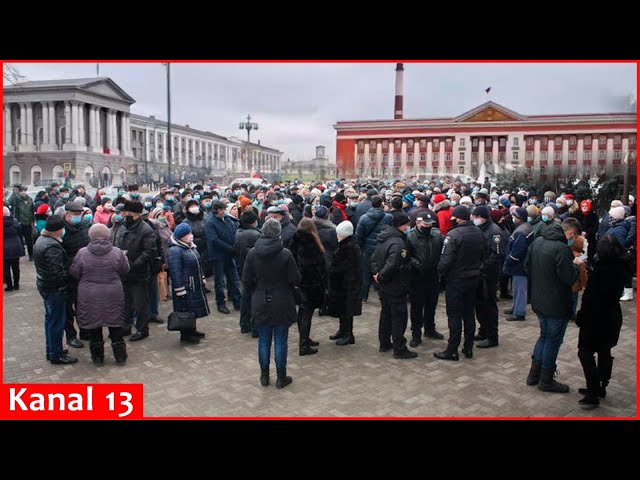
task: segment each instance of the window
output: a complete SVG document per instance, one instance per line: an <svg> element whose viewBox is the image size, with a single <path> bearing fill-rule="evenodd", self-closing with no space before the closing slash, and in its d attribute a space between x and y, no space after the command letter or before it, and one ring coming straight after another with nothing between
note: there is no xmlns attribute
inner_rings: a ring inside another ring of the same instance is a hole
<svg viewBox="0 0 640 480"><path fill-rule="evenodd" d="M383 162L386 163L388 162L388 154L383 154Z"/></svg>
<svg viewBox="0 0 640 480"><path fill-rule="evenodd" d="M516 161L519 159L519 152L517 151L513 151L512 154L512 159ZM531 153L530 151L529 153Z"/></svg>
<svg viewBox="0 0 640 480"><path fill-rule="evenodd" d="M375 150L377 147L376 142L375 140L371 140L370 143L370 149L371 149Z"/></svg>
<svg viewBox="0 0 640 480"><path fill-rule="evenodd" d="M541 148L548 148L548 139L547 137L543 137L542 139L541 137Z"/></svg>
<svg viewBox="0 0 640 480"><path fill-rule="evenodd" d="M407 161L412 162L413 162L413 155L414 157L413 153L408 153L407 157Z"/></svg>
<svg viewBox="0 0 640 480"><path fill-rule="evenodd" d="M554 154L554 161L558 161L562 160L562 151L555 151Z"/></svg>
<svg viewBox="0 0 640 480"><path fill-rule="evenodd" d="M499 141L499 146L501 147L505 147L506 145L506 139L504 138L500 138Z"/></svg>
<svg viewBox="0 0 640 480"><path fill-rule="evenodd" d="M426 155L425 153L421 153L420 156L420 161L422 162L426 162Z"/></svg>
<svg viewBox="0 0 640 480"><path fill-rule="evenodd" d="M396 140L395 143L395 150L401 150L401 142L400 140Z"/></svg>
<svg viewBox="0 0 640 480"><path fill-rule="evenodd" d="M498 157L499 162L505 162L506 158L506 152L499 152Z"/></svg>
<svg viewBox="0 0 640 480"><path fill-rule="evenodd" d="M460 161L464 162L465 158L465 152L459 152L459 161Z"/></svg>
<svg viewBox="0 0 640 480"><path fill-rule="evenodd" d="M432 161L438 161L439 154L434 152L433 154L432 152Z"/></svg>
<svg viewBox="0 0 640 480"><path fill-rule="evenodd" d="M534 156L533 152L532 151L528 151L527 150L525 159L529 161L533 160ZM515 151L514 153L516 153Z"/></svg>
<svg viewBox="0 0 640 480"><path fill-rule="evenodd" d="M604 146L605 144L606 146L607 140L606 136L602 135L599 138L599 145Z"/></svg>
<svg viewBox="0 0 640 480"><path fill-rule="evenodd" d="M464 138L460 138L459 141L459 146L461 147L465 147L466 145L466 139Z"/></svg>
<svg viewBox="0 0 640 480"><path fill-rule="evenodd" d="M576 145L577 143L577 138L575 136L571 136L569 142L570 145Z"/></svg>
<svg viewBox="0 0 640 480"><path fill-rule="evenodd" d="M635 145L636 143L636 135L631 135L629 138L629 145Z"/></svg>
<svg viewBox="0 0 640 480"><path fill-rule="evenodd" d="M622 141L621 135L615 135L614 138L614 145L621 145Z"/></svg>
<svg viewBox="0 0 640 480"><path fill-rule="evenodd" d="M533 145L534 139L529 137L528 139L527 137L526 143L527 147L532 147Z"/></svg>
<svg viewBox="0 0 640 480"><path fill-rule="evenodd" d="M563 139L562 141L562 137L558 137L560 136L556 137L555 136L554 142L554 146L561 145L562 145Z"/></svg>
<svg viewBox="0 0 640 480"><path fill-rule="evenodd" d="M599 150L598 153L598 159L601 160L605 160L606 156L606 151L604 150Z"/></svg>
<svg viewBox="0 0 640 480"><path fill-rule="evenodd" d="M434 150L438 150L439 148L439 139L435 138L437 139L433 139L433 148Z"/></svg>
<svg viewBox="0 0 640 480"><path fill-rule="evenodd" d="M376 161L376 154L370 154L369 160L370 158L370 163L375 163Z"/></svg>
<svg viewBox="0 0 640 480"><path fill-rule="evenodd" d="M360 154L359 156L358 154L358 163L360 163L360 164L364 162L364 155Z"/></svg>
<svg viewBox="0 0 640 480"><path fill-rule="evenodd" d="M570 151L569 154L569 160L576 160L577 156L577 152L575 151Z"/></svg>
<svg viewBox="0 0 640 480"><path fill-rule="evenodd" d="M474 162L477 162L478 160L478 152L472 152L471 156L471 160Z"/></svg>
<svg viewBox="0 0 640 480"><path fill-rule="evenodd" d="M449 162L453 159L452 158L451 152L446 152L445 155L445 161Z"/></svg>
<svg viewBox="0 0 640 480"><path fill-rule="evenodd" d="M364 148L364 140L363 142L362 140L358 142L358 148L359 150L363 150Z"/></svg>
<svg viewBox="0 0 640 480"><path fill-rule="evenodd" d="M422 149L426 149L427 147L427 140L425 139L421 139L420 142L420 148Z"/></svg>
<svg viewBox="0 0 640 480"><path fill-rule="evenodd" d="M490 138L486 138L485 141L485 148L492 148L492 139Z"/></svg>
<svg viewBox="0 0 640 480"><path fill-rule="evenodd" d="M591 160L592 158L592 152L591 150L587 150L583 152L583 159L586 160Z"/></svg>
<svg viewBox="0 0 640 480"><path fill-rule="evenodd" d="M409 149L413 149L414 147L414 140L410 139L409 139L407 143L407 148Z"/></svg>
<svg viewBox="0 0 640 480"><path fill-rule="evenodd" d="M540 160L543 161L547 161L548 159L548 153L547 151L544 151L540 152Z"/></svg>
<svg viewBox="0 0 640 480"><path fill-rule="evenodd" d="M490 162L492 159L492 153L490 152L485 152L484 157L484 161L486 162Z"/></svg>
<svg viewBox="0 0 640 480"><path fill-rule="evenodd" d="M451 138L447 138L446 141L446 148L451 148L452 146L452 140Z"/></svg>
<svg viewBox="0 0 640 480"><path fill-rule="evenodd" d="M472 147L478 147L478 139L476 138L475 137L472 141Z"/></svg>
<svg viewBox="0 0 640 480"><path fill-rule="evenodd" d="M137 141L136 135L137 131L136 130L132 130L132 139L133 141Z"/></svg>
<svg viewBox="0 0 640 480"><path fill-rule="evenodd" d="M621 151L619 150L614 150L613 154L613 158L616 159L621 159Z"/></svg>
<svg viewBox="0 0 640 480"><path fill-rule="evenodd" d="M387 140L383 140L382 145L384 149L387 149L389 146L389 141Z"/></svg>
<svg viewBox="0 0 640 480"><path fill-rule="evenodd" d="M394 161L396 162L400 162L400 155L399 153L395 153L394 156Z"/></svg>
<svg viewBox="0 0 640 480"><path fill-rule="evenodd" d="M515 147L519 147L519 137L514 137L513 140L513 146Z"/></svg>
<svg viewBox="0 0 640 480"><path fill-rule="evenodd" d="M546 174L546 166L542 165L540 167L540 173L542 174Z"/></svg>
<svg viewBox="0 0 640 480"><path fill-rule="evenodd" d="M460 174L464 174L465 172L465 167L464 165L460 165L458 168L458 173Z"/></svg>
<svg viewBox="0 0 640 480"><path fill-rule="evenodd" d="M592 137L590 136L585 136L584 139L584 144L585 146L589 145L589 147L592 143Z"/></svg>
<svg viewBox="0 0 640 480"><path fill-rule="evenodd" d="M553 167L553 171L555 175L559 175L560 171L560 166L557 165Z"/></svg>

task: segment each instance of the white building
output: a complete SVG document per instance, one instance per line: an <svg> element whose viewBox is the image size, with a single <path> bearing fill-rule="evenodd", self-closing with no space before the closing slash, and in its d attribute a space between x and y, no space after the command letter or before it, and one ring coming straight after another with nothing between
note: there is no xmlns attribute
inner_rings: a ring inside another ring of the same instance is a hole
<svg viewBox="0 0 640 480"><path fill-rule="evenodd" d="M127 183L165 182L169 177L167 122L130 113L131 105L136 102L110 79L97 77L84 79L32 81L4 87L3 108L4 112L3 161L5 185L18 183L33 184L42 179L55 178L64 181L65 177L95 186ZM256 144L245 142L185 126L171 124L171 174L174 181L202 180L210 176L247 176L258 169L264 175L280 168L282 151Z"/></svg>

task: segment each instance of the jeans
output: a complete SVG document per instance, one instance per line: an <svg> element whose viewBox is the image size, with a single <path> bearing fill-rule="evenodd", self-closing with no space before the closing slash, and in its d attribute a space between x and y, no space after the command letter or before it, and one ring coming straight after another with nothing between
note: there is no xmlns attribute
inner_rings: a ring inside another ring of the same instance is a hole
<svg viewBox="0 0 640 480"><path fill-rule="evenodd" d="M568 323L568 319L554 318L548 317L538 314L540 326L540 335L534 348L533 353L533 359L537 362L542 362L542 369L556 369L556 361L560 347L563 342L566 329Z"/></svg>
<svg viewBox="0 0 640 480"><path fill-rule="evenodd" d="M148 286L149 290L149 316L153 318L158 318L158 288L157 275L152 273Z"/></svg>
<svg viewBox="0 0 640 480"><path fill-rule="evenodd" d="M576 293L572 293L572 314L571 318L575 318L576 314L578 300L579 292L574 292Z"/></svg>
<svg viewBox="0 0 640 480"><path fill-rule="evenodd" d="M45 329L46 353L50 359L60 359L63 355L63 335L66 318L66 293L57 291L51 292L39 291L44 301L45 313Z"/></svg>
<svg viewBox="0 0 640 480"><path fill-rule="evenodd" d="M262 325L258 327L259 336L258 341L258 353L260 368L265 370L269 368L270 363L271 349L272 341L275 346L275 361L277 369L285 369L287 364L288 338L289 325L283 325L276 326L272 325Z"/></svg>
<svg viewBox="0 0 640 480"><path fill-rule="evenodd" d="M372 280L371 265L371 253L363 252L362 258L362 262L363 280L362 285L361 296L362 300L367 301L369 296L370 288Z"/></svg>
<svg viewBox="0 0 640 480"><path fill-rule="evenodd" d="M526 316L527 294L527 277L525 276L514 275L512 278L513 306L513 310L512 315L522 317Z"/></svg>
<svg viewBox="0 0 640 480"><path fill-rule="evenodd" d="M224 289L226 276L226 283L228 294L233 303L234 307L240 307L241 303L241 294L239 288L239 280L238 273L234 259L230 256L220 260L213 260L214 284L216 303L219 308L225 305L225 296Z"/></svg>

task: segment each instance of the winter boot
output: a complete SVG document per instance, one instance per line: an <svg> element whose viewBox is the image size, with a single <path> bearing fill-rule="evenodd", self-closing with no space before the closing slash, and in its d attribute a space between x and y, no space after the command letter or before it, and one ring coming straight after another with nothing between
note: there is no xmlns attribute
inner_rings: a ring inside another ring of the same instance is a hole
<svg viewBox="0 0 640 480"><path fill-rule="evenodd" d="M606 388L608 385L611 378L612 373L612 369L614 357L610 356L606 358L602 357L601 358L599 354L598 359L598 374L600 382L600 386L598 394L600 398L606 398Z"/></svg>
<svg viewBox="0 0 640 480"><path fill-rule="evenodd" d="M526 384L530 386L537 385L539 384L542 366L541 362L537 362L532 358L532 362L530 370L526 380Z"/></svg>
<svg viewBox="0 0 640 480"><path fill-rule="evenodd" d="M263 387L265 387L269 385L269 368L265 368L267 369L261 369L261 371L260 382Z"/></svg>
<svg viewBox="0 0 640 480"><path fill-rule="evenodd" d="M339 321L339 327L336 333L330 336L330 340L338 340L345 336L345 332L346 326L344 318L340 318Z"/></svg>
<svg viewBox="0 0 640 480"><path fill-rule="evenodd" d="M94 365L98 366L102 366L104 363L104 341L92 341L90 344L90 351L92 360Z"/></svg>
<svg viewBox="0 0 640 480"><path fill-rule="evenodd" d="M276 388L280 389L283 388L291 383L292 383L292 377L286 375L286 367L281 369L277 369L277 375Z"/></svg>
<svg viewBox="0 0 640 480"><path fill-rule="evenodd" d="M568 385L557 382L554 378L556 374L555 368L549 369L542 368L541 371L540 382L538 386L539 389L546 392L557 393L569 393L570 389Z"/></svg>
<svg viewBox="0 0 640 480"><path fill-rule="evenodd" d="M117 366L118 365L121 366L126 364L127 356L126 345L125 341L121 341L117 342L113 342L112 347Z"/></svg>
<svg viewBox="0 0 640 480"><path fill-rule="evenodd" d="M625 286L623 295L620 299L620 301L629 301L633 300L634 297L633 292L633 288L626 288Z"/></svg>
<svg viewBox="0 0 640 480"><path fill-rule="evenodd" d="M353 334L353 316L345 320L345 328L344 335L336 341L336 345L341 346L349 345L351 344L355 344L355 338Z"/></svg>

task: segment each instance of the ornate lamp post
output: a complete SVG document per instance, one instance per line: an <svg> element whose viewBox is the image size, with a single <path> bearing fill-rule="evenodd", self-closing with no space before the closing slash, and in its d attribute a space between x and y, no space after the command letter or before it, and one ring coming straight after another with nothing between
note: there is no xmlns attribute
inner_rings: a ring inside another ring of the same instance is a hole
<svg viewBox="0 0 640 480"><path fill-rule="evenodd" d="M247 160L247 167L251 175L252 165L250 154L250 134L252 130L258 130L258 123L251 123L251 116L248 114L246 122L239 122L239 130L247 130L247 146L246 150Z"/></svg>

